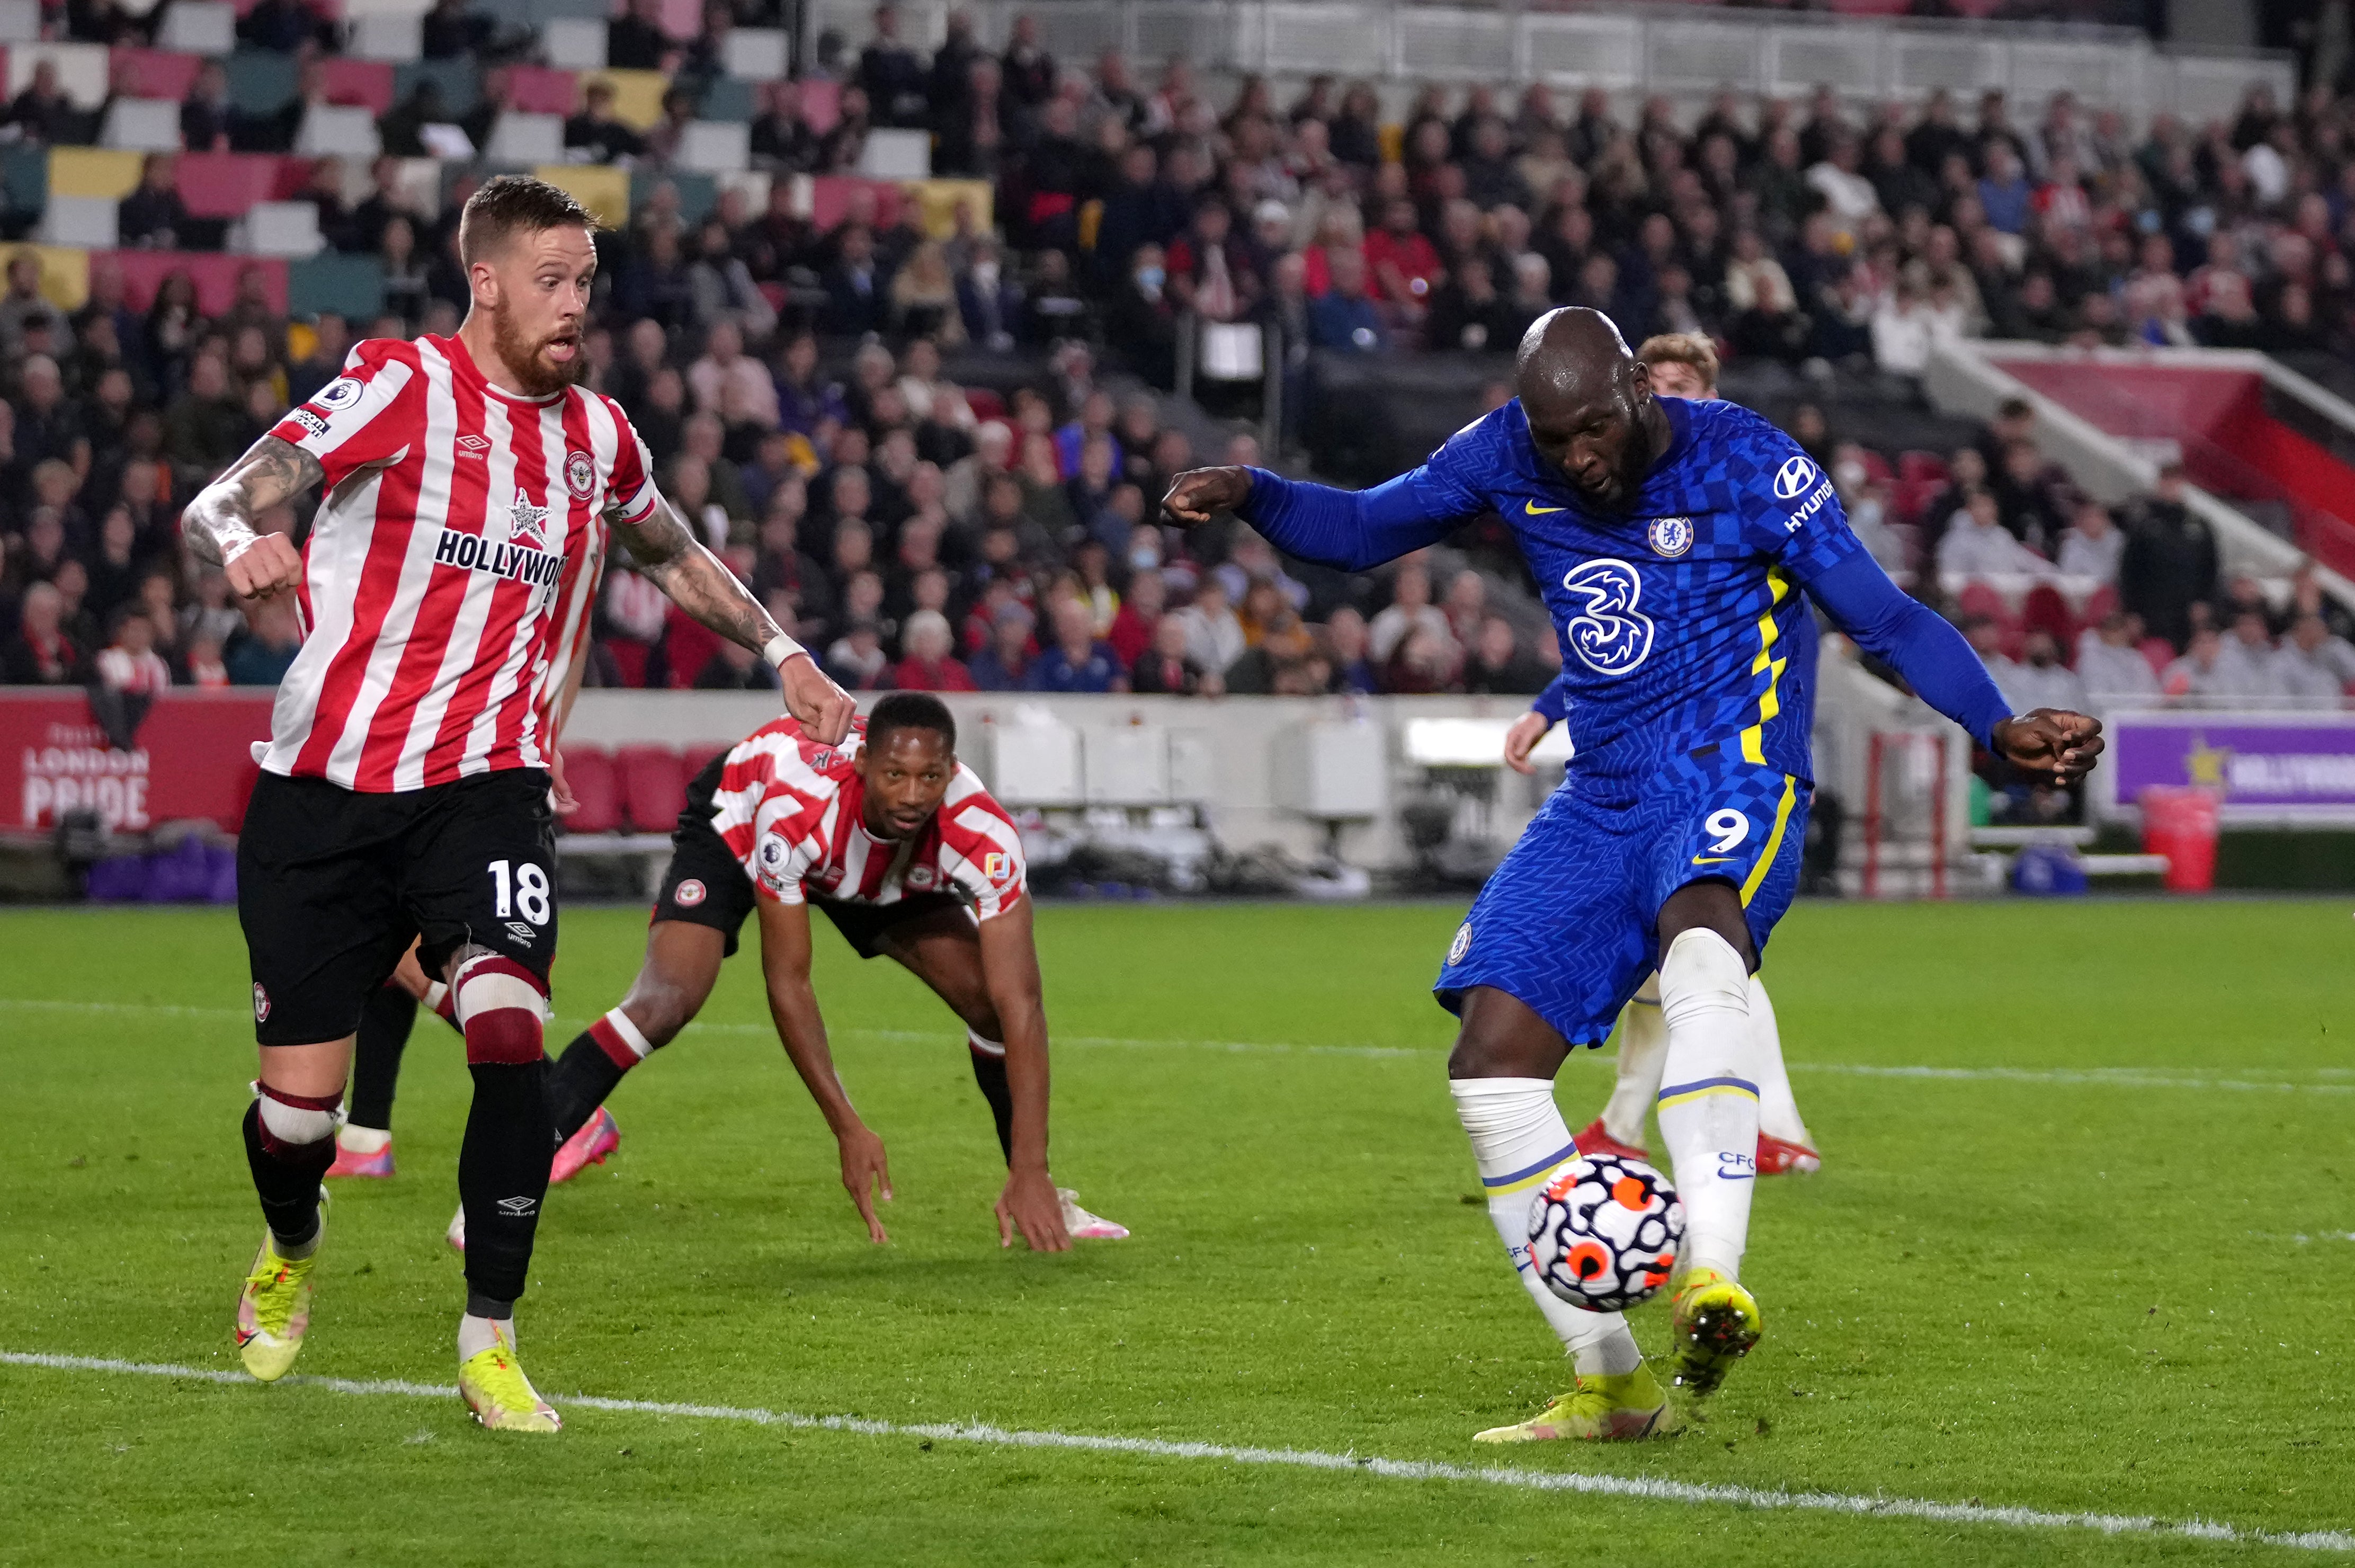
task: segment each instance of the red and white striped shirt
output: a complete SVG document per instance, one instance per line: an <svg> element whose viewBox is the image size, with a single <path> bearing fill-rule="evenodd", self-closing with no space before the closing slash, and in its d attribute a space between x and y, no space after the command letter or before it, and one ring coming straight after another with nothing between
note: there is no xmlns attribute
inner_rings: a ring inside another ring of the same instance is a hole
<svg viewBox="0 0 2355 1568"><path fill-rule="evenodd" d="M1024 892L1024 863L1018 828L968 766L959 763L938 811L921 833L903 841L877 837L863 827L864 784L851 765L865 744L865 720L837 747L821 746L805 737L797 721L784 717L755 731L729 753L715 798L713 824L751 878L758 894L786 904L803 903L809 897L857 903L889 904L911 894L946 892L959 897L984 921L1014 905Z"/></svg>
<svg viewBox="0 0 2355 1568"><path fill-rule="evenodd" d="M353 350L342 375L288 414L272 433L309 452L323 464L326 496L304 549L305 576L299 600L306 640L279 689L264 769L372 793L414 790L494 770L544 766L543 727L551 718L550 667L581 654L607 522L642 521L657 504L648 456L623 412L611 399L573 387L545 398L526 398L493 386L459 339L428 336L411 342L368 340Z"/></svg>

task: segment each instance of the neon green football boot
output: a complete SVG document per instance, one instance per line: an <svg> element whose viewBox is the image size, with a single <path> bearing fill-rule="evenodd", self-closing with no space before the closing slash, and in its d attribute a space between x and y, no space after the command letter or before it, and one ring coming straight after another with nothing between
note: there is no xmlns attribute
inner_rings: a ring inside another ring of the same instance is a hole
<svg viewBox="0 0 2355 1568"><path fill-rule="evenodd" d="M1735 1361L1750 1351L1763 1335L1763 1315L1753 1296L1738 1282L1710 1267L1689 1269L1671 1283L1672 1344L1666 1361L1673 1387L1682 1393L1703 1397L1716 1391Z"/></svg>
<svg viewBox="0 0 2355 1568"><path fill-rule="evenodd" d="M1512 1444L1562 1439L1625 1442L1668 1435L1678 1430L1681 1421L1647 1368L1641 1365L1627 1374L1579 1376L1573 1392L1555 1398L1544 1410L1526 1422L1479 1432L1473 1441L1483 1444Z"/></svg>
<svg viewBox="0 0 2355 1568"><path fill-rule="evenodd" d="M320 1231L309 1257L290 1260L279 1255L273 1237L268 1233L241 1287L236 1316L236 1339L243 1365L251 1376L264 1382L276 1381L290 1371L300 1351L308 1324L313 1296L312 1274L324 1239L325 1204L320 1208Z"/></svg>
<svg viewBox="0 0 2355 1568"><path fill-rule="evenodd" d="M558 1413L537 1394L519 1365L511 1329L501 1325L496 1343L464 1360L459 1371L459 1392L479 1423L488 1430L555 1434L563 1424Z"/></svg>

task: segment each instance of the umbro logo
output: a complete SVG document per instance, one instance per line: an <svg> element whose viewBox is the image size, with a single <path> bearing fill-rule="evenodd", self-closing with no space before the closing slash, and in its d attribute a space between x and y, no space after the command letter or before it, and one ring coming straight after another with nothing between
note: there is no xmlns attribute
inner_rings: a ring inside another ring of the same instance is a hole
<svg viewBox="0 0 2355 1568"><path fill-rule="evenodd" d="M471 434L458 438L455 443L460 450L469 455L479 455L489 449L493 443L487 439L480 435Z"/></svg>
<svg viewBox="0 0 2355 1568"><path fill-rule="evenodd" d="M521 922L511 921L505 923L505 929L517 945L527 948L530 947L537 938L537 932L533 927Z"/></svg>
<svg viewBox="0 0 2355 1568"><path fill-rule="evenodd" d="M527 1196L517 1196L497 1200L496 1207L509 1217L517 1219L528 1217L535 1213L538 1206L538 1200Z"/></svg>

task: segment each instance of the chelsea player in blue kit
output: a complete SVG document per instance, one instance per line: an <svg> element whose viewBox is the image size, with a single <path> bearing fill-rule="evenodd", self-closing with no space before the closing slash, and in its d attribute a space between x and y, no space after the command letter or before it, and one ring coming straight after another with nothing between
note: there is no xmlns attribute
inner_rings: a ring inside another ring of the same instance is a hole
<svg viewBox="0 0 2355 1568"><path fill-rule="evenodd" d="M1657 1115L1688 1221L1671 1294L1670 1384L1706 1396L1760 1337L1762 1312L1739 1278L1754 1179L1758 1106L1748 979L1794 892L1812 785L1809 748L1816 632L1806 597L1990 751L2065 784L2083 775L2103 749L2096 720L2043 709L2015 717L1960 634L1893 585L1848 528L1830 481L1791 439L1741 406L1660 398L1613 324L1596 311L1561 308L1538 319L1519 346L1514 400L1458 432L1415 470L1363 493L1291 482L1263 469L1209 468L1178 475L1163 508L1188 526L1232 510L1287 553L1358 571L1443 539L1458 522L1493 509L1514 528L1561 638L1574 755L1565 779L1484 888L1449 948L1433 990L1461 1023L1449 1064L1451 1087L1488 1196L1490 1215L1529 1292L1571 1353L1577 1386L1529 1421L1479 1434L1481 1441L1639 1438L1675 1430L1681 1415L1644 1362L1623 1317L1573 1308L1546 1290L1526 1255L1529 1194L1576 1151L1550 1083L1571 1048L1599 1046L1646 976L1657 967L1669 1044Z"/></svg>

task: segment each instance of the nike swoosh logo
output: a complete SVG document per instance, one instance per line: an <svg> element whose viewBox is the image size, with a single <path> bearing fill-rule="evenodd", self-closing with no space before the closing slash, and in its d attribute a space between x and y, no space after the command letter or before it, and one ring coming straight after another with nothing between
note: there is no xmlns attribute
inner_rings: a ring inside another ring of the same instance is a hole
<svg viewBox="0 0 2355 1568"><path fill-rule="evenodd" d="M1692 859L1691 863L1695 865L1702 865L1728 863L1736 858L1729 856L1710 858L1697 857Z"/></svg>
<svg viewBox="0 0 2355 1568"><path fill-rule="evenodd" d="M1525 503L1527 515L1535 516L1565 511L1567 507L1540 507L1531 499Z"/></svg>

